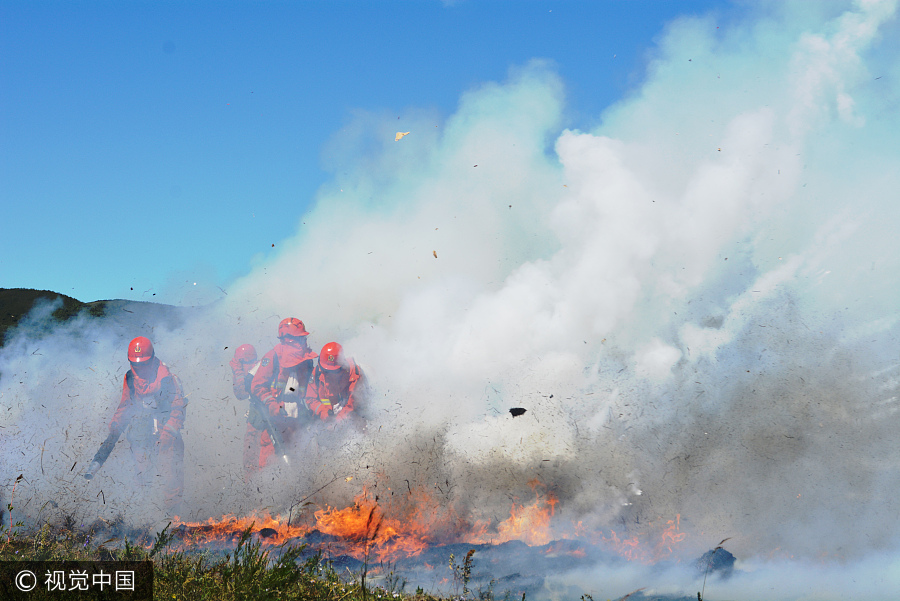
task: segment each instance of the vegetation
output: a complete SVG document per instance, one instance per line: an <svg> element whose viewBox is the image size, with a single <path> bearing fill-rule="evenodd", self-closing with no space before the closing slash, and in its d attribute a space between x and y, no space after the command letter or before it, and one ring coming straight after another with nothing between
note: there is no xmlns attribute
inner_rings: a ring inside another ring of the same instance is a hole
<svg viewBox="0 0 900 601"><path fill-rule="evenodd" d="M222 555L173 551L169 548L173 538L165 527L148 548L125 539L124 546L112 550L106 547L112 540L99 544L93 542L93 533L76 527L75 520L69 519L61 526L42 525L38 531L24 536L20 522L0 529L0 561L152 561L154 565L154 601L164 601L384 601L441 601L525 599L509 594L495 596L492 591L471 592L468 588L473 554L469 553L461 567L450 561L455 573L455 593L447 597L434 596L418 588L414 593L405 591L406 582L390 573L376 587L366 583L366 572L340 574L330 562L317 555L302 560L306 546L285 547L265 551L259 542L252 541L250 528L243 532L233 552Z"/></svg>
<svg viewBox="0 0 900 601"><path fill-rule="evenodd" d="M54 311L53 316L57 321L65 321L77 315L83 311L87 311L92 316L99 317L104 315L105 307L105 301L85 303L71 297L51 291L16 288L12 289L0 288L0 346L4 344L6 331L18 325L19 321L24 318L39 300L50 302L60 298L61 306Z"/></svg>
<svg viewBox="0 0 900 601"><path fill-rule="evenodd" d="M52 333L60 325L76 317L103 318L98 324L103 323L127 340L136 335L143 334L159 325L172 329L181 325L188 316L203 309L202 307L182 307L152 302L125 300L102 300L85 303L66 295L44 290L0 288L0 347L10 341L13 329L20 324L39 303L59 303L49 317L28 323L28 337L34 341Z"/></svg>

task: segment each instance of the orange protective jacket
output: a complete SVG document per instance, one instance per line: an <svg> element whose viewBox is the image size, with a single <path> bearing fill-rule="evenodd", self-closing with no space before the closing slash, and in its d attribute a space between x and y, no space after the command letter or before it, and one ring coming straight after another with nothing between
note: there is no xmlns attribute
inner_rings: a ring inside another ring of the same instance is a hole
<svg viewBox="0 0 900 601"><path fill-rule="evenodd" d="M330 415L339 420L346 418L354 409L357 402L365 387L365 378L359 366L350 359L347 366L334 370L325 370L316 365L315 369L306 391L306 404L313 412L318 414L323 404L331 406Z"/></svg>
<svg viewBox="0 0 900 601"><path fill-rule="evenodd" d="M307 348L299 348L291 345L279 344L264 355L252 380L250 394L259 399L269 409L274 402L280 409L285 402L297 402L303 400L303 391L305 391L314 366L314 361L318 355Z"/></svg>
<svg viewBox="0 0 900 601"><path fill-rule="evenodd" d="M250 382L253 378L250 374L252 367L247 368L239 360L233 359L229 363L232 370L233 380L233 393L238 400L247 400L250 396Z"/></svg>
<svg viewBox="0 0 900 601"><path fill-rule="evenodd" d="M125 375L120 403L110 423L110 429L120 431L136 418L156 419L158 430L168 429L173 435L178 433L183 426L187 402L184 396L180 382L158 358L154 357L150 360L156 363L155 376L151 379L142 379L131 368Z"/></svg>

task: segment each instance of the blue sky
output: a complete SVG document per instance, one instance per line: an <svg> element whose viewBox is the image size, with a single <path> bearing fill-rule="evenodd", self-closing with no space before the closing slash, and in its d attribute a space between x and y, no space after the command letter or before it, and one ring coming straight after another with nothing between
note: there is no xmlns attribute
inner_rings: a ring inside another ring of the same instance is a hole
<svg viewBox="0 0 900 601"><path fill-rule="evenodd" d="M743 9L724 2L649 2L468 1L454 2L4 2L0 2L0 196L4 212L0 250L0 286L50 289L87 301L111 298L161 301L176 304L207 301L276 251L280 243L293 235L321 185L332 180L336 163L321 157L329 142L359 112L396 115L398 132L410 111L427 110L441 120L455 111L461 94L486 82L504 80L509 69L535 58L549 59L565 85L566 101L562 126L586 129L598 124L602 110L638 87L656 40L673 17L714 11L722 23L740 18ZM187 289L196 282L207 292L197 296Z"/></svg>

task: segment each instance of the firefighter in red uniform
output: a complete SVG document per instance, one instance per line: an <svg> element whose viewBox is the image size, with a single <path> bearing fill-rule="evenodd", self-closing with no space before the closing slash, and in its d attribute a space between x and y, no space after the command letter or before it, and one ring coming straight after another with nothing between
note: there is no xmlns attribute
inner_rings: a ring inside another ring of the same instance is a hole
<svg viewBox="0 0 900 601"><path fill-rule="evenodd" d="M317 354L310 349L307 343L308 334L302 321L296 318L286 318L279 323L278 336L280 343L264 355L252 380L250 394L261 402L261 409L267 411L283 444L288 444L293 433L299 428L301 416L300 411L304 396ZM266 435L261 437L261 442L268 440L268 445L260 447L259 465L264 466L275 450L272 438Z"/></svg>
<svg viewBox="0 0 900 601"><path fill-rule="evenodd" d="M360 413L360 401L365 402L366 386L365 377L360 368L352 359L346 358L341 345L336 342L329 342L322 348L317 365L306 391L306 403L310 410L323 421L332 423L351 422L358 427L364 427L365 422Z"/></svg>
<svg viewBox="0 0 900 601"><path fill-rule="evenodd" d="M229 364L232 370L234 395L239 400L250 400L250 405L247 415L248 421L244 440L243 463L245 479L249 480L252 475L265 465L267 458L273 454L272 448L273 444L260 413L263 408L258 398L251 395L252 380L260 365L255 348L249 344L243 344L236 349L233 357Z"/></svg>
<svg viewBox="0 0 900 601"><path fill-rule="evenodd" d="M256 350L254 346L250 344L243 344L236 349L233 357L229 363L232 370L233 380L233 390L235 397L239 400L245 400L249 398L250 394L250 384L252 380L252 375L251 371L258 362Z"/></svg>
<svg viewBox="0 0 900 601"><path fill-rule="evenodd" d="M150 485L157 476L162 478L163 503L169 517L173 517L181 508L184 485L184 445L180 431L184 422L187 402L183 394L181 383L155 355L153 345L148 338L142 336L132 339L128 347L128 357L132 368L125 374L121 400L110 424L110 432L117 435L124 431L137 467L138 480L144 485Z"/></svg>

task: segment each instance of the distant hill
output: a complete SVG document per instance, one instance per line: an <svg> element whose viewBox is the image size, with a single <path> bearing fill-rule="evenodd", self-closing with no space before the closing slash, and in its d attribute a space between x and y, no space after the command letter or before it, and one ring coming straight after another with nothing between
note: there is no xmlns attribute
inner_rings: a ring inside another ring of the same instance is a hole
<svg viewBox="0 0 900 601"><path fill-rule="evenodd" d="M181 324L186 316L197 309L174 306L156 303L121 300L104 300L85 303L71 297L51 291L18 288L12 289L0 288L0 347L5 343L7 331L19 324L39 300L53 301L60 298L63 304L52 314L55 319L64 322L82 313L95 318L104 318L126 329L137 329L148 324L162 325L172 329Z"/></svg>

